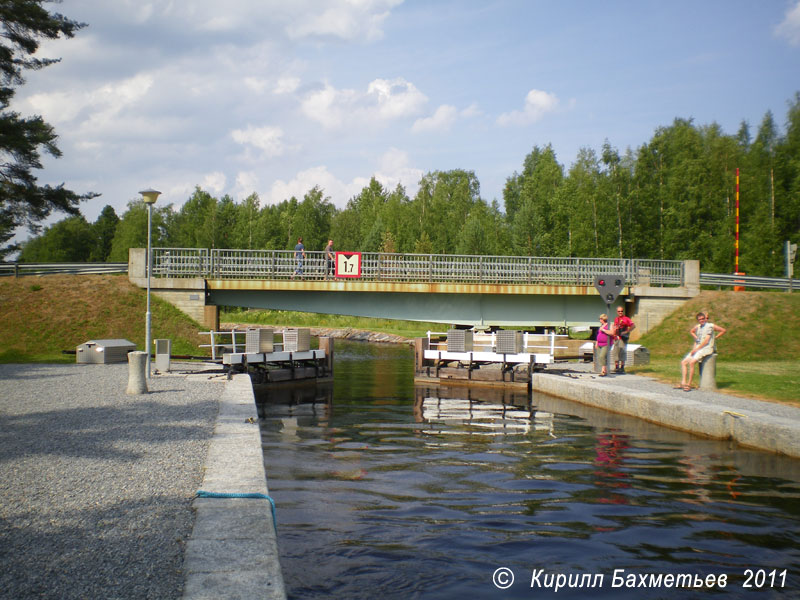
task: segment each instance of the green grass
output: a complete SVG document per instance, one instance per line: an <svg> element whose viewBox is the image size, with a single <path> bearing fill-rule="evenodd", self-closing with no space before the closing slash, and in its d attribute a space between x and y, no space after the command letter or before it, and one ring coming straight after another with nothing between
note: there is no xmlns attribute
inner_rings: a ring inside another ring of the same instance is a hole
<svg viewBox="0 0 800 600"><path fill-rule="evenodd" d="M743 396L787 402L798 402L800 398L800 369L796 361L757 361L723 360L719 358L717 362L716 380L719 391ZM652 359L649 365L625 368L630 373L652 377L661 381L678 384L681 378L680 356L673 358L660 358ZM699 383L699 375L696 370L694 384Z"/></svg>
<svg viewBox="0 0 800 600"><path fill-rule="evenodd" d="M93 339L128 339L144 350L146 298L145 292L131 284L126 277L113 275L95 276L52 275L44 277L1 278L0 284L0 363L68 363L75 362L75 354L64 354L84 342ZM198 345L209 340L197 334L202 328L175 307L153 296L151 302L153 338L167 338L172 340L172 354L202 356L208 353Z"/></svg>
<svg viewBox="0 0 800 600"><path fill-rule="evenodd" d="M652 376L668 382L679 383L681 378L680 360L690 348L691 340L688 331L694 325L696 312L709 311L711 321L727 329L726 334L717 342L717 383L720 391L765 399L800 403L800 294L769 292L704 291L699 296L684 304L665 319L660 325L637 341L649 349L651 357L650 366L634 368L631 372Z"/></svg>

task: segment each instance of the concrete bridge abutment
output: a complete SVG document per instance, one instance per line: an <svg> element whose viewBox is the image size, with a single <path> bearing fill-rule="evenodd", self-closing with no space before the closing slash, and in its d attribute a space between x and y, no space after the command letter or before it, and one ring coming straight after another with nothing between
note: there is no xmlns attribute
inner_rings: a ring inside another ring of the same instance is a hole
<svg viewBox="0 0 800 600"><path fill-rule="evenodd" d="M168 302L186 314L202 326L212 330L219 330L219 306L207 304L206 284L205 279L200 277L182 278L161 278L151 277L150 286L152 294ZM130 248L129 253L129 280L135 285L144 289L147 287L146 257L146 249L140 248Z"/></svg>
<svg viewBox="0 0 800 600"><path fill-rule="evenodd" d="M684 285L677 287L651 287L646 278L640 278L640 284L631 287L625 302L633 305L625 311L637 326L631 334L631 339L636 340L657 326L670 314L687 301L697 296L700 292L700 266L698 260L686 260L684 264Z"/></svg>

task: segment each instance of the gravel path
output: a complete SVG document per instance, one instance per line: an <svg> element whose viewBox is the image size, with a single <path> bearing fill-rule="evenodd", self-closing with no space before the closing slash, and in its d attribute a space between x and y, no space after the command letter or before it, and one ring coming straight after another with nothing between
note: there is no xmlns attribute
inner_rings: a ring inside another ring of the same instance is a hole
<svg viewBox="0 0 800 600"><path fill-rule="evenodd" d="M149 395L127 396L128 364L111 365L0 365L0 582L0 598L100 599L179 598L182 592L184 546L193 526L192 499L202 479L202 470L223 387L206 376L160 376L151 380Z"/></svg>

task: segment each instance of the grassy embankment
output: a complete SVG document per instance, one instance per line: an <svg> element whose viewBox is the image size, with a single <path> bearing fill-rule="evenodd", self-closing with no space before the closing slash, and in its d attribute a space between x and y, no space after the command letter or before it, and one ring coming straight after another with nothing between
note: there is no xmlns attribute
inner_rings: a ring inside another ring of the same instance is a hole
<svg viewBox="0 0 800 600"><path fill-rule="evenodd" d="M800 295L775 292L706 292L683 305L654 330L640 340L650 351L652 363L629 371L673 382L680 380L679 361L690 345L689 329L693 326L695 313L701 309L709 309L712 321L729 329L718 345L717 382L721 391L785 401L800 401ZM0 279L0 362L74 362L74 356L61 353L91 339L126 338L144 350L146 297L144 291L132 285L125 276L52 276ZM341 329L347 328L377 331L410 338L424 335L428 329L443 331L444 325L274 311L234 311L223 313L221 320L268 325L284 325ZM209 339L198 334L203 328L170 305L152 297L153 338L171 338L173 354L205 355L207 351L198 347Z"/></svg>
<svg viewBox="0 0 800 600"><path fill-rule="evenodd" d="M688 332L696 322L695 315L699 310L709 310L711 322L726 328L728 332L717 342L717 384L720 390L741 395L800 403L800 295L777 292L758 292L704 291L696 298L684 304L639 341L650 350L651 365L629 369L633 373L641 374L676 383L680 381L680 360L691 347L692 340Z"/></svg>
<svg viewBox="0 0 800 600"><path fill-rule="evenodd" d="M92 339L126 339L136 344L139 350L144 350L145 332L146 292L130 283L126 275L49 275L45 276L8 277L0 278L0 362L8 363L43 362L75 362L75 355L63 354L62 350L73 350L80 344ZM172 353L179 355L202 355L207 353L198 344L208 343L208 336L197 335L201 327L171 305L151 295L151 317L153 338L167 338L172 340Z"/></svg>

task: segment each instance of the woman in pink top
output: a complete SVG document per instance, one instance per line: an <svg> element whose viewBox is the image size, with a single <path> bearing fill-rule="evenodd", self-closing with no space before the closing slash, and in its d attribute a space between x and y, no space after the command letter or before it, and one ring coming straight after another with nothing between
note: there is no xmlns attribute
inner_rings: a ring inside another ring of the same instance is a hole
<svg viewBox="0 0 800 600"><path fill-rule="evenodd" d="M600 376L606 376L607 374L608 350L614 335L613 328L609 326L606 313L599 316L600 323L600 327L597 334L596 343L598 354L598 359L602 364Z"/></svg>

